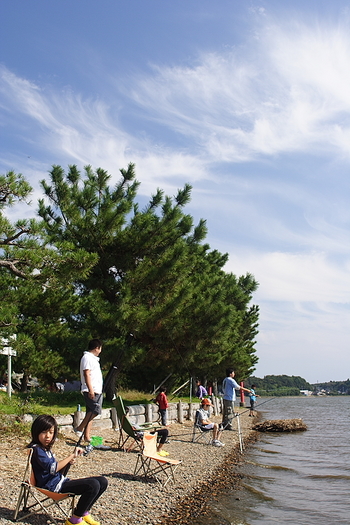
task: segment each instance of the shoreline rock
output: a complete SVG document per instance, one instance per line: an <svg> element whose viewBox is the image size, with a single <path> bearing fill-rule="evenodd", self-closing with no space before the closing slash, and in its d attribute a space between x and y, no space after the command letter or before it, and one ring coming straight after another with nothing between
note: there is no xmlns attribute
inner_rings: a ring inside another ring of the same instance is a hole
<svg viewBox="0 0 350 525"><path fill-rule="evenodd" d="M305 431L307 430L307 426L300 417L293 419L266 420L266 421L258 423L253 426L253 430L261 432L286 432Z"/></svg>

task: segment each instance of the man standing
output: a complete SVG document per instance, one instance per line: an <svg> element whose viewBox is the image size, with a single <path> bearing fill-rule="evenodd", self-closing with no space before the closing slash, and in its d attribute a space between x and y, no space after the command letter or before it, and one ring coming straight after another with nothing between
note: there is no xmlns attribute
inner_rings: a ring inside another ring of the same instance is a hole
<svg viewBox="0 0 350 525"><path fill-rule="evenodd" d="M224 429L229 430L233 430L232 425L232 420L234 416L234 403L236 399L236 390L243 390L250 394L250 390L240 386L234 379L235 373L231 367L226 370L226 377L223 382L223 390L224 394L223 399L223 419L222 424Z"/></svg>
<svg viewBox="0 0 350 525"><path fill-rule="evenodd" d="M81 390L84 396L86 408L86 414L84 418L77 428L74 429L75 433L80 437L84 431L85 440L90 442L91 438L91 429L93 419L102 412L103 390L103 380L99 360L99 356L102 349L102 342L98 339L92 339L88 345L88 350L84 352L80 362Z"/></svg>

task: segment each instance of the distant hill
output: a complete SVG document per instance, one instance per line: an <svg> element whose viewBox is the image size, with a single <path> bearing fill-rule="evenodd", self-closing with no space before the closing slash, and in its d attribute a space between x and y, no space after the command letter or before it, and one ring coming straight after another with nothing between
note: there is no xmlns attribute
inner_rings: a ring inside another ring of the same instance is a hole
<svg viewBox="0 0 350 525"><path fill-rule="evenodd" d="M313 384L312 386L316 393L321 392L325 392L330 395L350 395L350 378L345 381L333 381Z"/></svg>
<svg viewBox="0 0 350 525"><path fill-rule="evenodd" d="M257 392L259 395L278 396L296 396L300 395L300 390L308 390L312 391L314 390L313 386L300 376L274 375L267 375L263 378L259 378L254 376L249 377L245 382L245 386L248 388L255 383Z"/></svg>

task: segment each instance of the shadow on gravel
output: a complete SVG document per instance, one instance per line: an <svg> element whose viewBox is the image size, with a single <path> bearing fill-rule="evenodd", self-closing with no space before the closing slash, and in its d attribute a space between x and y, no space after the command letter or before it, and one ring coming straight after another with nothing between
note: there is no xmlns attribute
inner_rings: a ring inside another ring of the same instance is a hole
<svg viewBox="0 0 350 525"><path fill-rule="evenodd" d="M16 522L13 521L14 509L10 509L2 507L0 507L0 518L10 521L10 522L15 523L24 524L22 523L33 525L47 525L48 521L47 517L43 514L38 514L34 516L27 517L24 521L20 521L20 517L23 512L19 513L19 517Z"/></svg>
<svg viewBox="0 0 350 525"><path fill-rule="evenodd" d="M157 483L157 481L155 478L154 480L149 478L146 481L145 477L141 476L134 476L133 474L125 473L113 472L115 473L103 473L102 475L108 478L109 477L121 479L128 481L135 481L143 483L153 483L153 482Z"/></svg>

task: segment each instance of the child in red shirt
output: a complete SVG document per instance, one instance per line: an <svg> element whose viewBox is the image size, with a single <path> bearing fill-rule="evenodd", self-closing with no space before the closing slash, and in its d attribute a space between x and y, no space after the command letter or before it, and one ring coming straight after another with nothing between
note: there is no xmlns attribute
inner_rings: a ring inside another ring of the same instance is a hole
<svg viewBox="0 0 350 525"><path fill-rule="evenodd" d="M163 426L167 426L167 414L168 402L166 394L166 390L164 387L160 387L160 390L156 398L156 403L158 404L161 417L162 424Z"/></svg>

